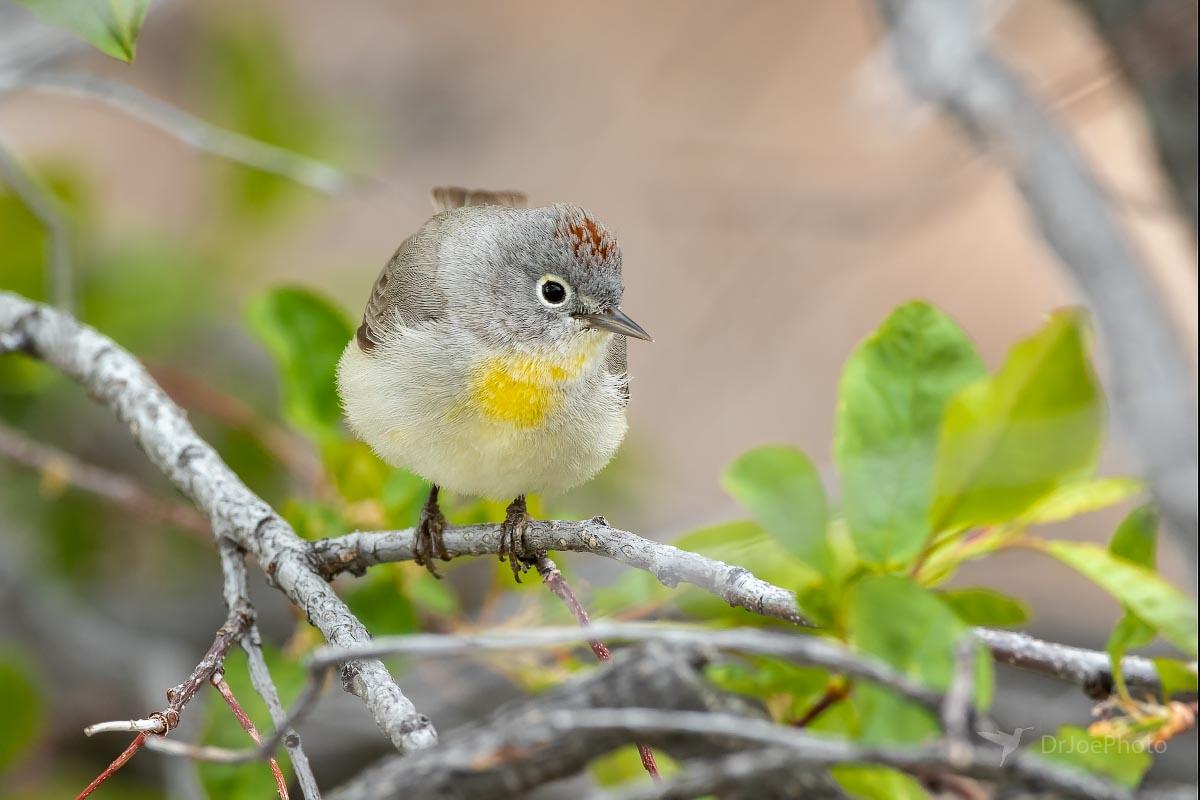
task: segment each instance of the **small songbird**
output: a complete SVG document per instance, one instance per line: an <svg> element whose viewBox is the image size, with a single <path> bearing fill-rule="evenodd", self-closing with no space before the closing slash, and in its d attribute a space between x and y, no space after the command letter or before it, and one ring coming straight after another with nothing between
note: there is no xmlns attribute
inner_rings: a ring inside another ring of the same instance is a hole
<svg viewBox="0 0 1200 800"><path fill-rule="evenodd" d="M516 192L472 192L452 187L433 191L436 214L400 246L374 283L360 327L346 348L338 366L338 385L349 426L386 462L419 475L432 484L416 529L415 560L437 576L432 557L450 558L441 537L446 523L438 504L439 488L471 496L511 500L501 530L500 559L508 558L518 582L531 554L524 552L523 535L528 519L526 493L559 493L587 481L610 461L624 436L629 395L625 337L651 340L647 332L622 311L622 254L613 234L587 211L569 204L526 209L524 196Z"/></svg>

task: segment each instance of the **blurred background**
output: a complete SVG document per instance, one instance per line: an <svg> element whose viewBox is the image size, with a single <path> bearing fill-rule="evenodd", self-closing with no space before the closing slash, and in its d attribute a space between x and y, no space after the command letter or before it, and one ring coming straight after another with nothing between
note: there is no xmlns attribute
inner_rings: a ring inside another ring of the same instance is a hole
<svg viewBox="0 0 1200 800"><path fill-rule="evenodd" d="M213 123L339 166L360 177L333 197L193 150L128 116L85 100L37 92L0 94L0 141L51 186L68 211L79 315L141 357L245 482L312 536L407 522L414 490L348 444L336 463L282 412L276 368L247 310L270 288L286 283L315 291L356 320L375 276L397 245L431 214L427 189L440 184L526 191L534 204L568 201L585 206L617 233L626 256L626 308L657 340L630 344L631 430L618 460L594 483L566 497L544 499L547 514L605 515L613 524L661 540L742 514L719 486L723 466L752 445L780 441L799 445L817 461L836 495L830 450L839 371L850 352L896 304L927 297L964 327L992 367L1052 309L1079 302L1004 173L938 114L912 104L891 73L873 4L841 1L468 4L350 0L330 4L183 0L152 5L132 66L59 40L22 8L0 4L0 63L31 56L19 46L45 34L36 57L127 83ZM215 552L194 518L151 521L71 487L60 470L16 465L0 454L0 649L10 676L0 707L26 709L27 728L0 727L2 796L38 798L74 793L118 751L114 740L83 740L84 724L142 714L188 671L223 617ZM1142 110L1088 19L1066 0L997 3L994 40L1083 151L1118 206L1127 232L1150 268L1194 364L1196 347L1196 241L1164 182ZM64 379L24 359L0 358L0 422L106 470L133 477L165 503L174 495L117 423ZM377 632L436 626L440 614L494 624L539 613L540 601L497 598L491 563L465 565L437 586L400 567L370 586L342 585ZM1005 589L1034 608L1033 632L1075 644L1101 647L1120 608L1093 585L1031 554L1014 552L965 570L958 580ZM316 763L334 762L330 785L382 751L385 744L352 698L329 697L304 737ZM46 299L44 231L14 195L0 186L0 288ZM518 676L464 668L451 676L416 666L400 682L445 731ZM258 586L265 632L292 691L303 678L291 655L312 644L276 593ZM341 469L370 471L394 503L360 490L332 514L315 500ZM163 759L144 757L132 763L108 797L161 797ZM587 597L612 586L621 570L568 555ZM1127 507L1067 525L1061 536L1104 541ZM1087 699L1064 687L1049 687L1047 716L1086 715ZM1169 580L1188 585L1195 574L1164 536L1160 561ZM253 788L218 788L231 770L204 768L212 796L255 796ZM1106 457L1106 473L1129 474L1133 464L1116 442ZM120 653L126 641L158 656L134 661ZM408 581L415 596L399 602L389 581ZM461 499L461 517L496 513Z"/></svg>

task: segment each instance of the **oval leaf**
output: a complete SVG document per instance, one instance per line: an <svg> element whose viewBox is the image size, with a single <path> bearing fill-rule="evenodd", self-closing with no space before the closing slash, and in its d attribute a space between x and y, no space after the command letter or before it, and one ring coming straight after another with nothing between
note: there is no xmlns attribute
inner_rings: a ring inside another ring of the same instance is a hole
<svg viewBox="0 0 1200 800"><path fill-rule="evenodd" d="M1112 555L1109 551L1094 544L1057 541L1046 541L1035 544L1039 548L1076 570L1107 591L1144 622L1154 628L1165 638L1193 658L1197 655L1197 615L1195 602L1151 570Z"/></svg>
<svg viewBox="0 0 1200 800"><path fill-rule="evenodd" d="M945 406L960 389L985 374L984 364L963 332L952 320L925 302L911 302L896 309L876 332L861 344L845 365L840 382L833 453L842 479L845 516L862 560L874 564L905 564L915 556L930 533L929 514L933 493L934 466L939 432Z"/></svg>
<svg viewBox="0 0 1200 800"><path fill-rule="evenodd" d="M966 387L948 404L942 429L935 472L935 497L932 510L932 527L938 532L1012 521L1062 485L1094 470L1102 437L1105 412L1102 396L1086 353L1079 313L1056 313L1039 333L1015 346L998 374Z"/></svg>
<svg viewBox="0 0 1200 800"><path fill-rule="evenodd" d="M768 532L793 554L823 574L828 574L831 568L831 560L826 534L828 515L827 503L819 476L810 459L798 449L781 445L760 447L746 453L733 462L725 472L723 484L727 491L749 510Z"/></svg>

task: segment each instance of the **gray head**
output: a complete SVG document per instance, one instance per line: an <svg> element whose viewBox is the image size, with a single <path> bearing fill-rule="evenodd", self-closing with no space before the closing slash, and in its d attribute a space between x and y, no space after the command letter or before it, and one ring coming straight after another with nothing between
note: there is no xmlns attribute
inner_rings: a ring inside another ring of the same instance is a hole
<svg viewBox="0 0 1200 800"><path fill-rule="evenodd" d="M558 345L589 330L600 330L649 340L650 336L619 309L623 293L621 252L618 243L605 226L581 208L566 204L540 208L518 209L483 206L464 207L445 214L452 232L443 246L443 265L449 257L467 280L464 295L450 301L462 311L462 321L483 338L496 344L516 342L529 345Z"/></svg>

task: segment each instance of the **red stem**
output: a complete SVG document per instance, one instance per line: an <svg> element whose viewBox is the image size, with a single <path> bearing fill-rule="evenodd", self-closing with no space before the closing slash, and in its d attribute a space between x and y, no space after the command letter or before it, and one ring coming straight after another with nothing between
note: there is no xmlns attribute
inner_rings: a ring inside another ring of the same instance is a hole
<svg viewBox="0 0 1200 800"><path fill-rule="evenodd" d="M553 594L560 598L571 612L580 626L585 627L590 624L590 618L563 575L548 557L543 556L538 559L537 568L545 584ZM643 766L647 773L656 781L661 780L654 754L650 747L644 744L636 744L637 749ZM607 646L599 640L589 639L589 645L599 662L606 663L611 662L611 653Z"/></svg>
<svg viewBox="0 0 1200 800"><path fill-rule="evenodd" d="M212 681L243 728L256 744L262 744L262 739L253 722L243 708L222 676L218 673L213 676ZM269 760L269 765L275 780L278 795L281 800L289 800L287 782L276 759L272 756Z"/></svg>
<svg viewBox="0 0 1200 800"><path fill-rule="evenodd" d="M76 800L83 800L88 797L100 786L119 770L132 758L145 742L147 733L139 733L125 750L80 793L76 796Z"/></svg>

